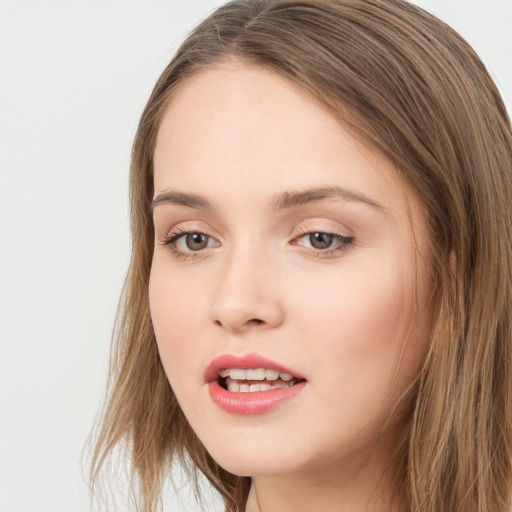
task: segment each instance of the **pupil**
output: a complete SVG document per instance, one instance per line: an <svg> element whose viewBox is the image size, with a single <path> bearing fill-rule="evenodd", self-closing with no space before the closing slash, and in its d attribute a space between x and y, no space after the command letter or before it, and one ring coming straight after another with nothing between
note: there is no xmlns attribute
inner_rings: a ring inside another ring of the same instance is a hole
<svg viewBox="0 0 512 512"><path fill-rule="evenodd" d="M195 251L203 249L207 246L208 241L208 237L206 235L199 233L191 233L186 236L186 244L189 249Z"/></svg>
<svg viewBox="0 0 512 512"><path fill-rule="evenodd" d="M330 247L332 243L333 239L333 235L326 233L311 233L310 236L310 242L312 246L317 249L324 249Z"/></svg>

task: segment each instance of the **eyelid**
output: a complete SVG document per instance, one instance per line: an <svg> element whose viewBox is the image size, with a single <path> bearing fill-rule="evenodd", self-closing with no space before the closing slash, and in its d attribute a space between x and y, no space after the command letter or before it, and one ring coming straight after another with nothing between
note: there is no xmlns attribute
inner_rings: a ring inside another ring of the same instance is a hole
<svg viewBox="0 0 512 512"><path fill-rule="evenodd" d="M354 245L355 237L351 234L343 234L339 231L345 231L347 230L333 227L327 227L325 219L320 222L317 220L305 223L305 225L299 226L290 243L291 245L301 247L302 250L313 256L326 258L339 256L345 251ZM299 242L302 238L312 235L316 233L330 235L336 241L333 246L321 249L307 246Z"/></svg>
<svg viewBox="0 0 512 512"><path fill-rule="evenodd" d="M309 235L318 234L324 234L329 235L341 242L344 243L349 243L353 242L354 238L355 237L349 236L345 236L337 233L326 231L314 230L316 231L309 231L305 233L299 235L295 237L292 241L296 241Z"/></svg>
<svg viewBox="0 0 512 512"><path fill-rule="evenodd" d="M210 243L211 240L215 244L216 240L215 238L205 233L197 231L187 231L181 232L176 233L171 236L165 241L165 245L174 244L177 246L179 241L185 239L186 243L189 235L199 235L203 236L208 239L207 245L204 249L212 247L211 246ZM185 252L198 252L203 249L198 249L197 251L190 249L189 250L185 249L179 249Z"/></svg>
<svg viewBox="0 0 512 512"><path fill-rule="evenodd" d="M183 235L195 233L203 234L219 241L219 236L216 231L211 228L208 224L202 221L190 220L185 220L174 224L164 230L160 229L156 232L160 231L162 234L160 237L160 243L164 245L177 235Z"/></svg>
<svg viewBox="0 0 512 512"><path fill-rule="evenodd" d="M188 259L193 259L201 257L208 251L213 248L220 246L220 242L217 237L211 234L211 229L200 226L196 222L192 223L184 223L171 228L164 237L159 240L159 244L169 249L176 258L185 260ZM207 246L196 251L193 250L189 250L178 247L178 242L183 238L191 234L200 234L205 236L210 240ZM214 241L214 246L210 245L210 241Z"/></svg>
<svg viewBox="0 0 512 512"><path fill-rule="evenodd" d="M344 239L353 238L352 230L339 222L323 217L316 218L310 218L299 224L295 229L293 234L293 238L298 238L305 235L315 233L324 233L340 237Z"/></svg>

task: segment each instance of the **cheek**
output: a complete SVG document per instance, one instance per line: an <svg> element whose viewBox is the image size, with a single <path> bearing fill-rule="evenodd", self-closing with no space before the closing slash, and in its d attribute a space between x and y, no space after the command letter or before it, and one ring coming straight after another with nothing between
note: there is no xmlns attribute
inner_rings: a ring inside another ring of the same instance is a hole
<svg viewBox="0 0 512 512"><path fill-rule="evenodd" d="M315 292L305 291L296 294L295 306L300 324L299 331L309 334L301 339L314 340L315 349L313 356L316 365L327 367L332 379L332 385L352 386L359 381L366 387L378 390L394 383L399 367L405 383L418 372L429 335L429 321L420 314L420 324L416 320L414 305L414 272L407 272L407 266L400 264L400 259L390 254L386 261L383 257L377 266L373 257L350 268L350 272L340 272L338 276L331 275L329 280L316 282Z"/></svg>
<svg viewBox="0 0 512 512"><path fill-rule="evenodd" d="M180 375L187 373L190 375L190 368L191 354L195 353L199 341L198 332L198 326L204 316L204 309L197 294L192 293L191 287L187 286L178 279L168 279L158 265L154 265L151 272L149 287L149 299L152 322L161 359L166 373L172 385Z"/></svg>
<svg viewBox="0 0 512 512"><path fill-rule="evenodd" d="M366 265L350 266L347 271L333 272L323 278L316 276L313 285L295 293L295 308L304 310L305 318L312 320L315 325L325 335L335 330L343 334L347 341L354 339L364 340L373 345L388 332L398 332L405 320L411 316L413 299L413 290L410 282L396 265L384 265L381 261L380 265ZM375 336L368 336L371 332Z"/></svg>

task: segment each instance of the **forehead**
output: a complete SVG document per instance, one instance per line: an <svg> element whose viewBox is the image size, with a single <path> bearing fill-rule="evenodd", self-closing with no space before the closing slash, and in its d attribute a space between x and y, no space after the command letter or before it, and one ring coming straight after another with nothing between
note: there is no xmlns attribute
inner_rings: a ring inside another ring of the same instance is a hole
<svg viewBox="0 0 512 512"><path fill-rule="evenodd" d="M336 129L339 123L331 116L320 110L312 97L297 84L274 72L261 67L249 66L239 63L227 62L200 71L183 81L173 95L166 109L160 126L156 149L157 157L164 144L186 140L195 141L197 149L218 145L219 149L231 143L230 157L234 157L238 152L249 153L283 146L288 141L310 139L314 132Z"/></svg>
<svg viewBox="0 0 512 512"><path fill-rule="evenodd" d="M184 81L174 93L165 110L158 134L154 158L155 194L168 189L216 196L212 200L220 202L238 197L242 205L257 196L266 197L296 189L339 186L363 193L381 203L408 208L408 199L418 202L390 161L350 135L339 120L318 105L314 98L299 85L280 75L264 68L228 62L203 70Z"/></svg>

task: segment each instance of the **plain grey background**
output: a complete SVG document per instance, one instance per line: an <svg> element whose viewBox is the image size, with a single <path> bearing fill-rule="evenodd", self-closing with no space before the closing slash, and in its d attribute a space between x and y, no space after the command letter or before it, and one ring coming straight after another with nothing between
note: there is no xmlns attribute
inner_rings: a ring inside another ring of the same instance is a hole
<svg viewBox="0 0 512 512"><path fill-rule="evenodd" d="M133 0L57 1L0 0L0 512L82 512L92 510L81 464L83 448L101 401L106 375L110 336L116 305L129 258L127 183L130 148L141 112L154 83L180 42L196 22L222 2L211 0L178 0L156 1ZM489 67L511 112L512 97L512 0L419 0L415 2L450 23L470 41ZM186 487L177 502L172 489L167 492L167 510L197 510ZM221 510L219 503L214 501L208 510Z"/></svg>

